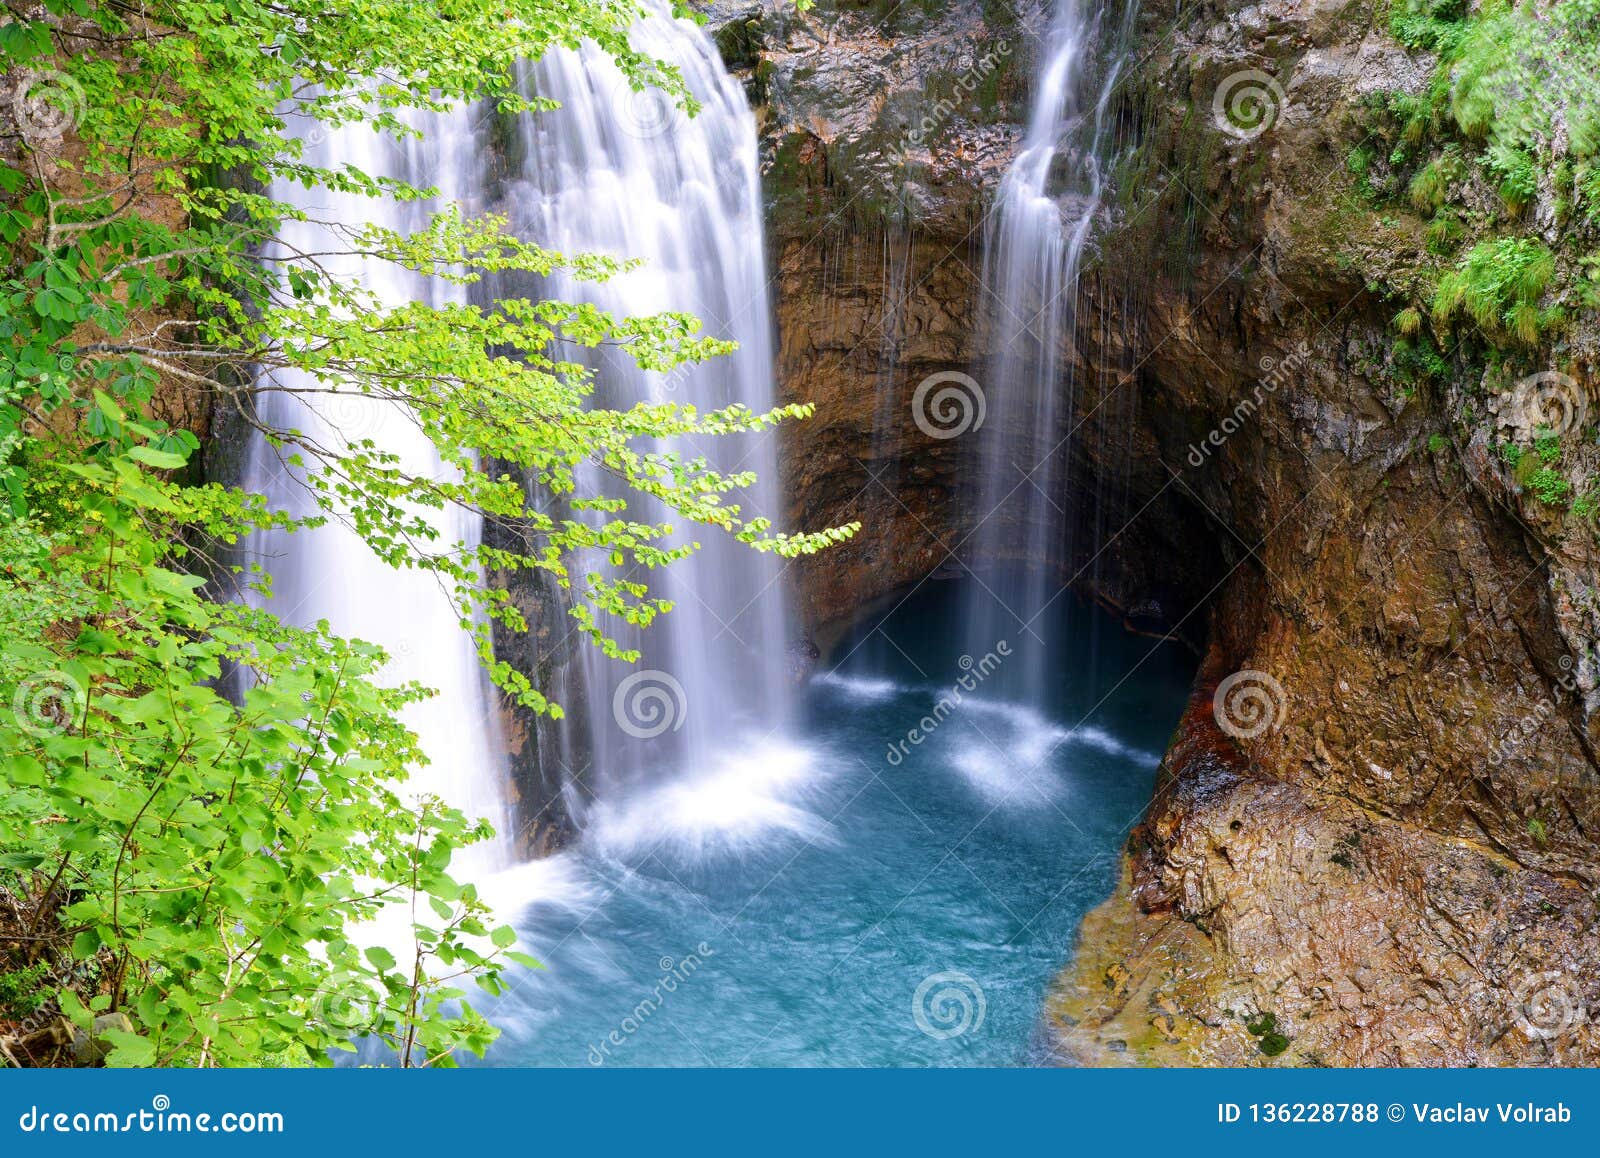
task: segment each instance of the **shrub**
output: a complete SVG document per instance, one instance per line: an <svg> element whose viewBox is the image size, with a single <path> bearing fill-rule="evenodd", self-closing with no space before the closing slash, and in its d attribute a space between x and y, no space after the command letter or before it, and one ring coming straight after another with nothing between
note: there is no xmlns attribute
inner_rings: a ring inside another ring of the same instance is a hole
<svg viewBox="0 0 1600 1158"><path fill-rule="evenodd" d="M1532 344L1549 318L1539 312L1538 304L1555 272L1555 255L1539 241L1523 238L1505 238L1483 242L1474 247L1456 268L1442 277L1433 298L1432 311L1436 323L1443 326L1459 314L1465 313L1486 335L1507 336Z"/></svg>

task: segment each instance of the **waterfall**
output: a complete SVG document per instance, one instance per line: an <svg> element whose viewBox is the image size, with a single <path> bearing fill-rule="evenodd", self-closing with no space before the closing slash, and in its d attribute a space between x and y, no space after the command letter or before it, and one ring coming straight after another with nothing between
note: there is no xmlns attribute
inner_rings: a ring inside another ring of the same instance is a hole
<svg viewBox="0 0 1600 1158"><path fill-rule="evenodd" d="M381 678L394 685L415 681L438 691L436 696L406 708L405 721L416 733L430 763L413 772L406 791L439 796L474 817L488 818L502 838L492 846L474 846L456 859L467 877L503 866L509 825L503 747L491 707L491 689L456 607L438 577L415 569L397 570L379 561L355 531L334 520L314 530L258 533L247 546L248 557L271 574L273 595L267 605L288 622L309 626L326 619L336 633L382 645L392 658ZM404 203L275 182L270 195L305 211L309 219L284 222L275 248L330 254L348 248L324 223L374 222L395 229L419 229L441 204L481 200L469 114L420 114L409 122L424 135L399 142L359 124L332 130L321 128L303 137L306 162L329 169L348 164L367 173L439 188L439 203ZM334 449L366 438L399 457L398 468L419 476L442 477L444 469L430 441L401 406L348 393L295 393L318 384L309 375L276 370L270 376L281 389L258 394L257 415L271 429L300 431L311 442ZM316 512L300 468L287 465L286 455L255 433L247 449L242 486L265 497L270 507L303 516ZM332 274L358 280L388 305L421 300L443 305L460 290L385 262L348 257L321 257ZM458 508L427 513L443 544L477 543L480 519Z"/></svg>
<svg viewBox="0 0 1600 1158"><path fill-rule="evenodd" d="M701 107L690 117L659 90L633 91L609 57L594 45L549 53L529 69L528 88L562 107L520 122L522 164L503 194L517 232L566 253L599 253L642 261L642 266L599 285L553 277L543 290L562 300L588 300L621 317L679 309L699 317L709 335L738 341L737 353L665 374L643 371L616 354L594 356L598 403L626 408L639 400L690 403L703 410L738 402L760 412L774 405L773 350L753 112L707 34L659 3L632 29L631 43L646 55L675 64ZM790 696L786 654L787 628L780 559L756 553L718 530L687 525L655 501L632 496L633 516L674 522L677 542L700 541L697 553L663 570L633 574L674 603L674 610L644 631L619 633L621 641L643 653L638 665L620 664L586 645L578 649L556 698L585 707L558 728L559 757L583 788L568 798L579 809L598 800L602 829L630 841L636 835L615 810L647 800L670 811L673 798L648 795L720 768L770 772ZM769 433L728 436L672 447L687 457L701 454L721 470L754 470L759 482L737 495L745 514L778 514L776 439ZM615 484L590 471L590 490L622 494ZM718 805L701 801L707 823L716 824Z"/></svg>
<svg viewBox="0 0 1600 1158"><path fill-rule="evenodd" d="M1052 645L1045 612L1062 587L1061 568L1069 557L1070 503L1063 493L1074 409L1073 366L1065 357L1075 332L1078 273L1106 192L1107 105L1121 70L1116 63L1097 75L1096 53L1106 12L1085 10L1086 0L1061 0L1043 44L1033 104L1017 156L1002 180L988 233L982 283L989 289L988 357L980 376L988 414L979 434L981 463L972 557L975 569L998 564L994 572L982 571L974 588L969 618L973 655L1003 639L1014 640L1019 657L1006 674L1007 685L1025 699L1039 699Z"/></svg>
<svg viewBox="0 0 1600 1158"><path fill-rule="evenodd" d="M398 143L358 124L306 138L306 161L331 169L342 165L440 190L434 203L399 203L280 184L271 193L314 219L285 223L279 244L311 252L337 250L320 222L377 222L396 229L417 229L444 204L505 209L517 234L563 254L601 253L642 263L602 285L553 276L535 285L493 280L472 289L591 301L621 317L682 310L701 318L709 335L738 340L737 353L665 374L642 371L614 352L592 354L597 405L628 407L642 399L691 403L702 410L737 402L759 412L773 406L772 340L753 113L704 32L655 3L630 35L637 51L677 65L701 108L692 118L656 89L635 93L610 58L593 45L552 51L525 70L526 87L562 107L516 118L510 149L486 139L495 117L484 108L414 116L421 138ZM675 522L676 542L700 542L699 551L667 568L632 575L675 606L645 632L606 627L643 657L633 667L608 658L576 636L576 621L554 614L535 625L541 656L571 655L547 692L576 711L541 734L541 760L560 766L568 810L623 843L654 842L675 825L692 839L803 820L783 802L805 759L781 739L790 696L781 561L670 515L658 502L631 495L630 518ZM336 632L381 644L394 656L385 679L420 682L440 693L407 715L431 762L411 783L495 824L498 846L466 859L466 877L503 867L513 852L508 764L492 693L448 594L431 575L385 567L347 528L333 523L313 531L257 535L250 553L273 577L273 609L293 623L328 621ZM411 472L437 475L442 468L431 446L402 408L346 394L268 393L259 414L271 428L296 429L327 446L369 437ZM778 514L776 439L769 433L729 436L671 447L686 458L702 455L720 470L756 472L759 482L737 496L746 516ZM251 445L243 484L280 509L312 513L303 477L259 436ZM446 302L467 292L381 262L334 262L334 273L359 278L386 302ZM433 517L444 543L479 541L477 518L453 510ZM623 494L614 481L592 468L584 477L587 493ZM605 560L586 560L574 569L616 573ZM280 372L280 383L291 390L308 383ZM552 733L560 750L542 747Z"/></svg>

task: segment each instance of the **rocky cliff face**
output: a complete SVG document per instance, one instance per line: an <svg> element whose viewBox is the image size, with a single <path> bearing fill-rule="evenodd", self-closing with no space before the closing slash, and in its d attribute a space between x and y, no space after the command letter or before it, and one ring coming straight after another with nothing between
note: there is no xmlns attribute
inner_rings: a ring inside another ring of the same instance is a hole
<svg viewBox="0 0 1600 1158"><path fill-rule="evenodd" d="M720 9L719 38L731 63L743 69L763 126L763 153L779 337L779 383L784 399L814 403L817 417L793 429L783 479L794 525L858 518L871 532L795 565L805 626L823 640L874 601L926 579L961 576L972 523L976 438L917 422L913 396L930 377L970 371L984 387L984 330L997 303L982 283L994 192L1014 153L1053 5L1045 0L1015 6L950 2L920 5L822 3L802 14L783 0ZM1076 527L1060 579L1128 613L1132 626L1203 637L1202 587L1167 564L1163 548L1178 549L1206 574L1219 559L1212 537L1163 486L1150 430L1137 421L1142 396L1117 389L1137 356L1136 326L1119 317L1102 338L1101 361L1080 371L1081 412L1091 417L1072 446L1075 482L1068 496Z"/></svg>
<svg viewBox="0 0 1600 1158"><path fill-rule="evenodd" d="M1079 1061L1469 1064L1600 1060L1599 789L1595 758L1595 534L1586 495L1598 458L1585 420L1548 430L1552 388L1568 411L1588 401L1598 333L1579 258L1594 250L1593 231L1549 178L1512 213L1479 169L1447 170L1448 203L1430 222L1406 187L1429 159L1456 155L1394 111L1425 100L1436 61L1397 40L1370 5L1289 1L1252 6L1144 4L1133 41L1135 68L1113 98L1123 144L1118 189L1081 291L1075 434L1066 495L1084 543L1063 582L1205 644L1207 662L1148 814L1133 835L1123 887L1086 925L1077 965L1051 1009L1064 1053ZM864 521L857 543L806 563L800 577L808 619L817 629L929 573L960 569L965 441L931 438L910 420L910 392L930 373L963 368L982 380L982 213L1022 118L1033 51L1028 24L954 2L906 16L826 4L804 15L769 4L742 24L752 85L763 102L785 393L819 407L791 450L788 483L798 522ZM1485 240L1527 236L1555 255L1536 309L1562 322L1521 339L1428 315L1433 289ZM1017 40L993 84L905 148L906 133L963 67L1010 34Z"/></svg>

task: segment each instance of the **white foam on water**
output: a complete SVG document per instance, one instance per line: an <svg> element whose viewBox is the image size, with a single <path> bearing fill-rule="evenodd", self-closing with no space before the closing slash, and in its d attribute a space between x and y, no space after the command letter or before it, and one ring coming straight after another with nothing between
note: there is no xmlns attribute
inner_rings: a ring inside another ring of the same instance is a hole
<svg viewBox="0 0 1600 1158"><path fill-rule="evenodd" d="M831 840L832 827L804 805L821 776L811 752L777 739L730 749L721 754L702 772L690 772L617 802L598 805L584 840L604 854L624 858L659 850L697 860L717 852L740 851L769 843L773 837L786 834L813 842Z"/></svg>
<svg viewBox="0 0 1600 1158"><path fill-rule="evenodd" d="M1079 726L1064 734L1064 743L1089 747L1145 767L1155 768L1160 762L1160 754L1125 744L1103 729L1095 726Z"/></svg>
<svg viewBox="0 0 1600 1158"><path fill-rule="evenodd" d="M570 850L518 864L477 880L479 896L491 906L498 920L509 921L531 906L552 906L570 913L589 913L602 899L602 890L574 851Z"/></svg>
<svg viewBox="0 0 1600 1158"><path fill-rule="evenodd" d="M851 699L864 703L881 703L904 694L912 689L888 679L846 675L835 672L824 672L813 677L812 682L837 691Z"/></svg>
<svg viewBox="0 0 1600 1158"><path fill-rule="evenodd" d="M969 713L967 725L950 759L950 765L979 797L996 806L1034 808L1046 806L1063 794L1065 784L1050 766L1046 757L1069 734L1031 706L990 700L965 700L959 710Z"/></svg>
<svg viewBox="0 0 1600 1158"><path fill-rule="evenodd" d="M1066 728L1052 721L1030 705L1002 701L966 699L957 710L967 716L967 728L959 729L959 737L948 763L974 792L991 804L1012 807L1042 807L1063 796L1067 783L1055 767L1057 751L1065 752L1075 747L1088 748L1147 768L1159 765L1160 755L1125 744L1102 727L1087 725Z"/></svg>

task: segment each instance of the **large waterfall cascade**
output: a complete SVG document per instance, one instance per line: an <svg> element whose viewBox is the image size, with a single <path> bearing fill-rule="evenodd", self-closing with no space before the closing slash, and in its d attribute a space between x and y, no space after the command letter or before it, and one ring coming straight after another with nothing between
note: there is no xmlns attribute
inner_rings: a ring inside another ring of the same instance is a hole
<svg viewBox="0 0 1600 1158"><path fill-rule="evenodd" d="M691 403L702 410L738 403L758 413L774 406L773 351L754 117L740 86L726 71L709 36L690 22L670 18L663 4L634 28L637 49L677 65L700 109L691 117L658 90L633 91L609 57L594 46L548 54L529 70L531 91L560 102L560 111L522 120L525 163L506 193L518 231L564 252L591 252L641 260L642 266L600 284L553 281L550 296L590 301L620 316L680 310L697 316L710 336L737 340L736 353L666 374L643 371L619 356L596 359L598 398L621 408L640 400ZM659 572L633 574L674 603L674 610L646 630L621 637L642 654L631 668L586 647L568 678L581 680L586 713L563 724L584 732L566 747L594 803L589 821L604 839L644 846L673 834L696 839L758 819L767 806L750 778L798 776L804 758L783 740L791 691L786 658L788 626L780 559L756 552L717 530L684 525L657 504L634 497L629 504L644 516L674 523L679 540L701 543L695 555ZM702 455L721 470L754 470L758 481L736 497L746 515L778 515L776 436L764 431L673 447L687 458ZM596 472L590 487L609 489Z"/></svg>
<svg viewBox="0 0 1600 1158"><path fill-rule="evenodd" d="M248 549L273 578L272 608L289 621L309 625L325 618L336 632L382 645L392 658L383 678L395 684L418 682L439 694L408 707L406 719L431 762L408 781L407 791L438 796L473 816L490 819L501 839L464 851L459 863L466 877L505 867L510 818L505 796L505 757L491 705L491 687L451 595L431 572L392 569L376 558L356 533L336 520L314 530L257 534ZM465 111L417 116L410 123L423 134L400 142L354 124L305 140L306 162L333 169L347 163L367 173L439 188L441 202L481 202L470 117ZM316 384L303 374L278 372L273 375L285 390L259 394L259 419L277 430L299 430L311 441L332 448L366 439L399 456L399 469L418 476L443 477L436 449L399 405L349 393L300 392ZM271 195L306 210L309 219L284 223L279 243L306 252L339 253L348 247L324 223L372 221L395 230L418 230L438 205L381 200L278 182ZM334 256L320 259L337 275L358 278L385 303L453 301L460 288L411 273L392 263ZM287 466L281 453L256 434L249 447L242 483L276 508L310 515L314 506L299 469ZM479 518L455 507L428 513L443 545L477 542Z"/></svg>
<svg viewBox="0 0 1600 1158"><path fill-rule="evenodd" d="M660 4L631 33L637 50L677 65L700 107L692 117L659 90L633 91L609 57L593 46L547 53L523 78L531 93L558 100L560 109L519 118L518 171L495 176L481 109L417 117L422 139L396 143L355 125L307 143L307 160L335 169L341 164L439 189L439 203L405 204L286 187L273 190L320 221L378 221L397 230L417 228L441 205L459 201L469 213L503 206L520 236L564 253L598 253L641 263L603 284L554 277L528 292L594 303L622 318L678 310L700 317L708 335L737 341L736 353L667 374L642 371L615 352L595 356L597 403L625 408L640 400L691 403L702 410L739 402L758 413L773 406L772 345L753 113L707 35ZM806 757L782 738L792 691L786 668L787 621L780 560L669 514L659 503L631 495L630 517L676 523L677 541L701 544L692 556L662 570L631 575L675 606L645 632L614 632L643 655L637 665L619 664L582 640L554 698L584 705L556 728L583 731L570 745L568 805L604 839L641 850L673 837L699 842L795 819L781 797L805 771ZM412 783L496 824L500 847L467 862L479 869L502 868L509 855L508 769L487 683L451 599L430 576L388 569L347 529L334 525L311 532L261 536L253 548L274 579L276 609L295 622L329 621L337 631L384 645L394 658L386 677L439 690L408 717L432 763ZM264 421L323 440L371 438L418 474L442 469L430 445L401 408L351 395L273 393L263 407ZM736 496L747 516L777 514L775 435L766 431L671 447L686 458L702 455L722 471L755 471L759 483ZM307 512L305 485L262 438L251 449L245 484L279 507ZM346 265L386 302L449 300L464 291L379 263ZM443 542L475 541L481 529L462 511L438 519ZM319 242L320 224L287 224L281 241L307 251L338 249ZM621 494L613 481L594 468L586 479L590 493ZM541 629L569 637L576 623L554 615Z"/></svg>

